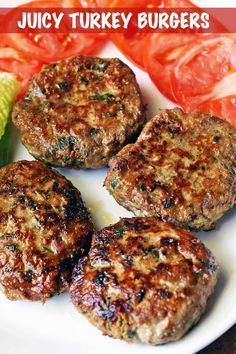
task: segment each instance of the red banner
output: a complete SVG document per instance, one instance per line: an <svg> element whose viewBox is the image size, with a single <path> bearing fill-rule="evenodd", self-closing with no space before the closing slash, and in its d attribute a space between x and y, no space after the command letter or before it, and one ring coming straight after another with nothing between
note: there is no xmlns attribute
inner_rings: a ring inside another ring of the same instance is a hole
<svg viewBox="0 0 236 354"><path fill-rule="evenodd" d="M187 8L165 9L146 8L134 9L121 8L113 9L102 9L98 10L93 8L89 9L80 8L76 9L44 8L18 8L14 9L0 8L0 33L26 33L30 32L35 33L65 33L70 32L74 33L91 32L125 32L129 31L144 32L188 32L211 33L236 32L236 8L211 8L201 9L197 8L185 9Z"/></svg>

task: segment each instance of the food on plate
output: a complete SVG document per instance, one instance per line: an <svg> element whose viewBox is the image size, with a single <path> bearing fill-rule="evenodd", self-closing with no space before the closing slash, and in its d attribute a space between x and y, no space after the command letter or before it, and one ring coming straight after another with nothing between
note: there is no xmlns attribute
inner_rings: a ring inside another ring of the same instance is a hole
<svg viewBox="0 0 236 354"><path fill-rule="evenodd" d="M132 342L143 342L154 345L161 344L177 340L183 336L191 327L197 323L200 317L205 310L208 298L212 294L217 280L218 266L212 254L201 242L190 233L176 228L155 218L124 218L114 225L110 225L94 235L91 248L88 256L80 259L73 271L70 291L72 300L76 308L106 335Z"/></svg>
<svg viewBox="0 0 236 354"><path fill-rule="evenodd" d="M80 192L67 180L57 172L48 168L38 161L20 161L6 166L0 169L0 286L9 300L26 299L43 301L57 293L63 291L69 274L74 263L89 248L93 229L93 225L81 198Z"/></svg>
<svg viewBox="0 0 236 354"><path fill-rule="evenodd" d="M204 102L212 98L208 94L214 89L214 85L222 79L231 70L232 66L235 49L235 35L230 34L208 34L174 33L157 33L146 36L145 46L148 49L144 51L143 60L145 68L153 81L161 92L172 101L180 103L186 111L190 112L197 107L198 107L202 100ZM221 118L228 119L219 109L217 112ZM229 91L223 90L222 86L223 95L229 95ZM210 110L205 113L212 113Z"/></svg>
<svg viewBox="0 0 236 354"><path fill-rule="evenodd" d="M109 163L110 169L105 182L106 187L116 200L120 204L138 216L156 216L164 220L175 224L182 228L198 230L210 230L214 228L215 224L223 215L228 210L234 206L236 199L236 130L228 123L213 116L197 112L186 114L179 108L160 111L152 120L147 123L136 143L128 145L121 150Z"/></svg>
<svg viewBox="0 0 236 354"><path fill-rule="evenodd" d="M134 74L128 66L118 59L105 59L82 56L77 56L45 67L42 72L34 77L25 96L15 106L13 112L13 121L22 134L22 141L32 155L36 158L52 165L66 167L79 168L98 168L107 164L111 157L119 151L122 147L139 133L145 122L145 107L143 103L139 87Z"/></svg>

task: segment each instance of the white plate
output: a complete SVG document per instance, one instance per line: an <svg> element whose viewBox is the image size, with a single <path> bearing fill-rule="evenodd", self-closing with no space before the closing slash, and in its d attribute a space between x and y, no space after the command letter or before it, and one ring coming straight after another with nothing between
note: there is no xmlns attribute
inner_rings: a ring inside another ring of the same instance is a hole
<svg viewBox="0 0 236 354"><path fill-rule="evenodd" d="M225 216L215 231L207 233L201 233L197 235L214 253L221 266L221 275L214 295L209 303L205 314L198 325L194 328L182 339L177 342L157 347L152 347L145 345L130 345L120 341L105 337L84 318L76 312L70 301L68 294L63 294L50 299L45 305L24 301L10 302L4 296L0 294L0 333L1 353L12 354L16 352L20 354L90 354L94 353L103 354L118 354L122 353L137 354L157 353L164 354L191 354L197 352L220 336L236 322L236 222L234 209ZM119 206L103 187L103 183L107 172L108 169L76 171L58 169L61 173L71 180L74 185L79 188L87 205L90 209L96 226L99 229L111 223L118 221L120 217L131 216L125 209ZM106 57L118 57L130 65L135 72L146 102L148 103L148 117L151 117L161 108L174 106L161 95L150 80L148 75L131 64L110 42L99 55ZM32 159L20 142L12 141L15 146L14 160L27 159ZM24 1L12 1L7 4L11 6Z"/></svg>

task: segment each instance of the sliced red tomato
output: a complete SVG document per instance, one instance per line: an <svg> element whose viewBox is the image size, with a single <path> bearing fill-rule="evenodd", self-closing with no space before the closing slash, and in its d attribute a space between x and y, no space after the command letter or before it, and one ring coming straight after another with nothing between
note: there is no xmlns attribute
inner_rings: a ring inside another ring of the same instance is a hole
<svg viewBox="0 0 236 354"><path fill-rule="evenodd" d="M223 119L227 121L231 124L236 128L236 117L235 113L236 109L236 93L234 96L230 96L226 97L216 100L211 100L207 102L206 102L195 109L196 111L200 111L205 113L214 115L215 116Z"/></svg>
<svg viewBox="0 0 236 354"><path fill-rule="evenodd" d="M33 59L48 63L62 59L77 54L84 54L84 55L97 52L104 44L106 37L104 34L97 34L93 35L92 33L68 34L44 33L37 34L29 33L24 34L16 33L8 33L4 35L5 44L20 51L26 56ZM37 8L54 7L58 8L65 7L81 7L81 2L77 0L73 0L51 1L50 4L46 1L42 0L43 1L35 1L19 6L22 8ZM83 3L94 5L92 0L83 1ZM14 16L15 12L14 9L8 16Z"/></svg>
<svg viewBox="0 0 236 354"><path fill-rule="evenodd" d="M42 66L38 61L32 61L25 64L21 62L14 60L4 60L0 58L0 71L9 72L15 74L17 78L21 85L21 90L18 96L18 98L22 97L26 91L29 82L33 76L35 74L41 70Z"/></svg>
<svg viewBox="0 0 236 354"><path fill-rule="evenodd" d="M48 63L63 59L73 55L80 54L86 55L88 54L95 53L102 48L104 44L104 40L97 38L93 36L88 33L83 34L79 33L69 34L51 34L47 33L39 34L35 34L29 33L25 34L13 33L8 33L4 35L5 39L5 43L10 46L21 52L25 55L33 59Z"/></svg>
<svg viewBox="0 0 236 354"><path fill-rule="evenodd" d="M28 34L12 33L7 33L3 35L5 44L19 51L24 54L24 55L43 62L49 62L54 59L58 52L57 48L60 48L60 43L57 37L52 38L53 34L45 34L41 35L26 33Z"/></svg>
<svg viewBox="0 0 236 354"><path fill-rule="evenodd" d="M236 55L236 35L220 34L210 34L208 35L202 35L184 48L180 56L176 59L174 68L171 75L172 85L175 95L176 100L182 104L186 108L190 107L194 108L193 103L195 106L198 102L195 96L206 95L212 91L213 86L234 70L236 63L234 63Z"/></svg>
<svg viewBox="0 0 236 354"><path fill-rule="evenodd" d="M48 7L55 8L72 8L79 7L77 8L84 7L92 7L96 5L98 0L50 0L50 2L49 2L45 0L34 0L27 3L21 4L23 5L18 6L18 8L50 8Z"/></svg>
<svg viewBox="0 0 236 354"><path fill-rule="evenodd" d="M145 34L137 33L134 35L129 36L128 34L124 33L120 34L112 34L111 37L112 41L121 52L131 61L139 67L143 69L144 69L143 56L144 52L143 50L144 44L146 40L146 36Z"/></svg>
<svg viewBox="0 0 236 354"><path fill-rule="evenodd" d="M185 102L184 109L188 112L195 110L214 115L221 118L226 120L230 123L236 127L236 117L235 113L236 105L236 71L232 71L225 76L221 80L211 87L211 91L204 95L195 96L190 99L192 100Z"/></svg>
<svg viewBox="0 0 236 354"><path fill-rule="evenodd" d="M133 28L125 33L111 35L111 38L115 45L119 48L121 52L137 65L144 69L146 64L144 64L144 56L147 51L146 40L149 35L140 33L139 33ZM125 3L125 8L164 8L171 8L178 7L189 8L196 7L190 1L186 0L138 0L127 0ZM114 0L108 1L104 0L100 0L100 5L112 7L124 7L124 1L118 0ZM155 38L157 38L157 34L155 34Z"/></svg>
<svg viewBox="0 0 236 354"><path fill-rule="evenodd" d="M145 67L148 72L150 77L157 87L166 97L175 102L177 102L175 95L175 91L173 91L171 81L171 74L174 69L175 65L176 59L181 56L182 51L187 43L193 43L199 35L195 34L186 34L159 33L155 34L150 34L146 41L146 49L144 53L144 63Z"/></svg>
<svg viewBox="0 0 236 354"><path fill-rule="evenodd" d="M41 70L43 64L35 60L29 61L22 57L21 53L12 48L4 47L0 47L0 71L4 71L9 72L15 74L18 80L21 84L21 91L19 97L25 93L28 83L34 74Z"/></svg>
<svg viewBox="0 0 236 354"><path fill-rule="evenodd" d="M174 67L171 72L171 87L176 101L180 103L186 112L190 112L196 110L215 115L228 121L236 127L236 117L235 113L236 103L236 34L210 34L208 35L203 35L183 48L181 55L175 61Z"/></svg>

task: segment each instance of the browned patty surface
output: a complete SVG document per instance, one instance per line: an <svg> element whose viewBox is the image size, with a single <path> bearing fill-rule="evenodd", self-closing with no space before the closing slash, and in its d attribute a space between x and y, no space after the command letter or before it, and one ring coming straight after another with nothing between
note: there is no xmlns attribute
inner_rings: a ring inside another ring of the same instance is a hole
<svg viewBox="0 0 236 354"><path fill-rule="evenodd" d="M217 279L218 267L210 251L196 238L188 232L176 228L155 218L124 218L114 225L109 226L94 235L91 248L88 257L82 258L74 268L70 290L72 301L78 310L106 335L132 342L142 341L154 345L176 340L185 334L193 325L197 323L206 306L207 300L213 291Z"/></svg>
<svg viewBox="0 0 236 354"><path fill-rule="evenodd" d="M67 180L57 172L46 167L42 163L34 161L19 161L0 169L0 286L7 297L12 300L20 299L43 300L64 289L61 276L65 278L72 267L76 259L84 253L90 245L91 235L93 231L93 225L81 198L80 192Z"/></svg>
<svg viewBox="0 0 236 354"><path fill-rule="evenodd" d="M190 114L186 114L179 108L168 110L163 110L147 123L136 143L128 145L121 150L110 162L110 169L104 185L118 202L137 216L158 216L164 220L176 224L182 228L201 230L208 230L213 228L217 220L221 218L225 212L235 204L236 196L236 130L226 122L215 117L197 112Z"/></svg>
<svg viewBox="0 0 236 354"><path fill-rule="evenodd" d="M118 59L105 59L80 56L76 56L45 67L41 72L34 77L24 98L15 105L13 112L13 121L22 134L22 141L32 155L38 159L56 166L78 168L98 168L107 164L110 158L115 154L129 141L134 138L141 129L145 122L144 107L140 91L133 72L128 66Z"/></svg>

